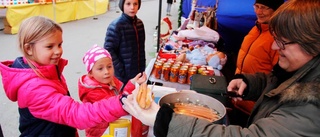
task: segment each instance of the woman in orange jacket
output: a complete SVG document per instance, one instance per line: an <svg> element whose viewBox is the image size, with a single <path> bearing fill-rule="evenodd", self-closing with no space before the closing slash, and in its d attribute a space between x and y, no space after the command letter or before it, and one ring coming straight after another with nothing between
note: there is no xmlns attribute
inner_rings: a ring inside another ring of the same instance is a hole
<svg viewBox="0 0 320 137"><path fill-rule="evenodd" d="M240 49L238 55L235 74L251 73L262 72L267 74L270 73L273 67L278 61L278 54L276 50L272 50L271 47L274 41L273 37L269 31L269 25L268 23L275 10L285 1L282 0L256 0L256 1L253 7L256 14L257 18L256 24L245 37L243 41ZM235 108L239 110L245 114L244 116L249 116L253 107L255 103L254 101L243 100L241 101L233 101L232 103ZM235 114L238 115L240 114Z"/></svg>

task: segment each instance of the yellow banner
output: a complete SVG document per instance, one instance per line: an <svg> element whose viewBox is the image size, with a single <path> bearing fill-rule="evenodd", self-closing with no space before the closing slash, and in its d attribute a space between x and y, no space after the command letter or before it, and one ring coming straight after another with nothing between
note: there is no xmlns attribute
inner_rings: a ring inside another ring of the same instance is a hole
<svg viewBox="0 0 320 137"><path fill-rule="evenodd" d="M89 17L105 13L106 12L108 8L109 0L87 0L83 1L73 1L53 3L40 3L42 4L36 3L32 4L14 5L6 6L7 10L6 13L6 17L7 21L11 27L11 34L15 34L17 33L22 20L29 17L34 16L40 15L45 16L52 19L59 23L66 22Z"/></svg>

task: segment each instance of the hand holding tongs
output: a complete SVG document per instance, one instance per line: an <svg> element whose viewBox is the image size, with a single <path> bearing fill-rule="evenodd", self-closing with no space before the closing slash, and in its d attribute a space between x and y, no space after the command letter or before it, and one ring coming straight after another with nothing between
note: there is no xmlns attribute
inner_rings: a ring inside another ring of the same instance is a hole
<svg viewBox="0 0 320 137"><path fill-rule="evenodd" d="M243 95L239 95L237 92L233 91L226 91L225 93L221 93L221 96L225 96L230 98L233 97L243 97Z"/></svg>

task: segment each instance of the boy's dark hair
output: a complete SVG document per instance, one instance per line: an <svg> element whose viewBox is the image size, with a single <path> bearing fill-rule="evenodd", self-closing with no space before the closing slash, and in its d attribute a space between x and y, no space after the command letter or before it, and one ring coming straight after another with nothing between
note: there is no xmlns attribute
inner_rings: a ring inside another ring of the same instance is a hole
<svg viewBox="0 0 320 137"><path fill-rule="evenodd" d="M119 0L119 7L123 13L123 8L125 1L126 0ZM138 9L139 11L141 4L141 0L138 0L138 5L139 3Z"/></svg>

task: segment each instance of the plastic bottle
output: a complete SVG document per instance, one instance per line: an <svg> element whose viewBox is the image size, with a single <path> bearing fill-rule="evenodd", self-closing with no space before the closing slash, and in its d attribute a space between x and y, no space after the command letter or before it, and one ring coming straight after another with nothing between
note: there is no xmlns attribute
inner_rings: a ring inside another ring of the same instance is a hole
<svg viewBox="0 0 320 137"><path fill-rule="evenodd" d="M204 20L205 22L204 17L201 17L199 25L199 27L202 27L204 24Z"/></svg>

